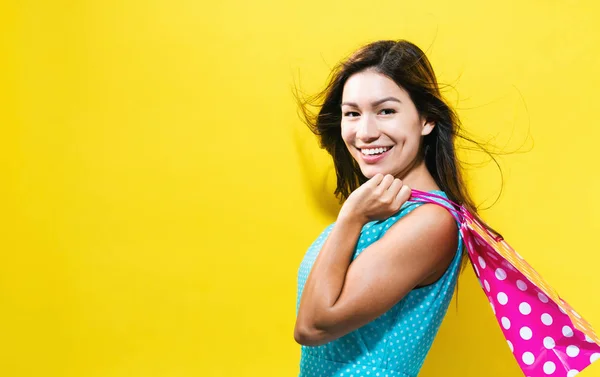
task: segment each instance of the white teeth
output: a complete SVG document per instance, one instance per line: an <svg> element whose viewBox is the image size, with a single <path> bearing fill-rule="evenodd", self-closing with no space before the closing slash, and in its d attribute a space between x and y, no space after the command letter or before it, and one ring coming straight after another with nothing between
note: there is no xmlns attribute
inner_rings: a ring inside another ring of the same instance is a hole
<svg viewBox="0 0 600 377"><path fill-rule="evenodd" d="M361 149L361 152L366 155L371 155L380 154L385 152L391 148L387 147L384 147L386 148L379 148L365 149Z"/></svg>

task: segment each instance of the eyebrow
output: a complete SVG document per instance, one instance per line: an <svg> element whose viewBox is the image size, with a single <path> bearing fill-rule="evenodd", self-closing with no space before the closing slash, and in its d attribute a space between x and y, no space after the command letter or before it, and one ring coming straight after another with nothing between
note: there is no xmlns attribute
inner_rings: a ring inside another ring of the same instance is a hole
<svg viewBox="0 0 600 377"><path fill-rule="evenodd" d="M382 99L372 102L370 106L375 107L383 103L389 101L394 101L399 103L403 103L398 99L390 96L391 97L386 97ZM345 105L355 107L359 107L356 103L352 102L343 102L342 101L341 106Z"/></svg>

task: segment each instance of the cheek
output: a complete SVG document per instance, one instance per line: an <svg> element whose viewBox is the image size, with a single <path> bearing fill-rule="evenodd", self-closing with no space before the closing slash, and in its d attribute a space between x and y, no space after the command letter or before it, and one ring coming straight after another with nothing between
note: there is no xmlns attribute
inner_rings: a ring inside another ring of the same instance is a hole
<svg viewBox="0 0 600 377"><path fill-rule="evenodd" d="M352 131L351 127L342 126L341 129L341 136L343 140L347 145L352 143L354 140L354 134Z"/></svg>
<svg viewBox="0 0 600 377"><path fill-rule="evenodd" d="M402 124L389 130L389 135L395 139L398 143L409 145L419 144L421 136L419 128L411 124Z"/></svg>

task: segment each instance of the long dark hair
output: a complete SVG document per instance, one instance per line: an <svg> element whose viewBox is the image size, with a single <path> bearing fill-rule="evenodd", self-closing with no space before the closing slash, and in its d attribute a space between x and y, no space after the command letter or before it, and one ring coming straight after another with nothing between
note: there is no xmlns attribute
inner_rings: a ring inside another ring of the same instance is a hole
<svg viewBox="0 0 600 377"><path fill-rule="evenodd" d="M334 193L340 199L340 203L346 200L350 193L367 181L356 162L349 152L341 136L341 123L342 115L340 107L344 86L349 77L356 73L369 69L387 76L408 93L420 115L435 123L433 131L423 139L422 152L426 166L436 183L447 195L449 199L464 206L480 220L476 207L466 187L456 153L455 142L457 137L475 145L490 156L499 168L498 163L492 154L481 145L463 132L457 115L441 94L434 71L424 52L414 44L405 40L382 40L365 45L334 67L330 75L329 82L325 89L313 96L306 98L296 95L303 120L318 137L321 147L328 151L333 158L337 177L337 187ZM314 105L320 110L316 114L310 110ZM492 233L498 233L481 221ZM463 268L467 259L463 258Z"/></svg>

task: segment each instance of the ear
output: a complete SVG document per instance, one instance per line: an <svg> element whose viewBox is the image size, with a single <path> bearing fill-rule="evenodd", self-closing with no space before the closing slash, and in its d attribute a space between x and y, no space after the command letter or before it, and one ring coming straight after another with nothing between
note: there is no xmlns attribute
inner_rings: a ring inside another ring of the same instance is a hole
<svg viewBox="0 0 600 377"><path fill-rule="evenodd" d="M431 121L427 121L423 124L421 134L422 136L429 135L433 130L435 126L435 122Z"/></svg>

